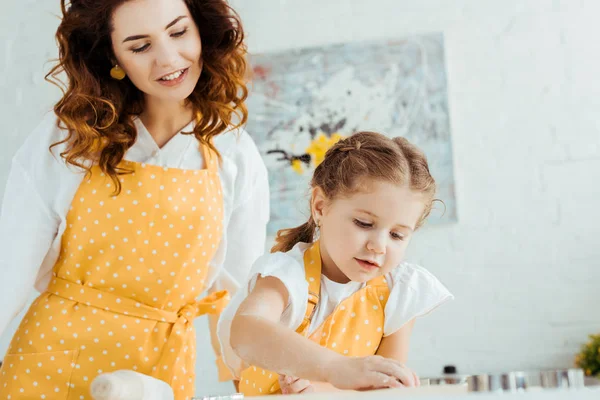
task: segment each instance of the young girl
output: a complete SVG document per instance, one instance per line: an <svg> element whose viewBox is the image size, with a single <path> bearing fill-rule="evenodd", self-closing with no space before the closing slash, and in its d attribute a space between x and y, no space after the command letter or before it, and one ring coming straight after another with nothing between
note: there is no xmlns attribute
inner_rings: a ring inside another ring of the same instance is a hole
<svg viewBox="0 0 600 400"><path fill-rule="evenodd" d="M239 390L247 395L255 395L330 389L332 385L341 389L363 389L419 385L415 374L403 365L407 358L409 339L416 317L424 315L453 296L433 275L420 267L402 261L413 232L420 227L432 208L436 186L423 153L403 138L391 139L377 133L361 132L339 142L327 151L324 161L316 168L311 184L310 219L300 227L279 231L272 253L259 258L254 264L247 287L241 289L224 312L219 323L218 333L225 362L239 382ZM287 376L279 388L278 374Z"/></svg>

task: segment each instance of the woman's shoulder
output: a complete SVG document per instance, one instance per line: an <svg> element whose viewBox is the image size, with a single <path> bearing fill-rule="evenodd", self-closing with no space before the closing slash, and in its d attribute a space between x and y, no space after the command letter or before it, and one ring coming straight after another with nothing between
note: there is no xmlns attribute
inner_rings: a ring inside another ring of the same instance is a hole
<svg viewBox="0 0 600 400"><path fill-rule="evenodd" d="M216 136L214 140L214 143L221 156L235 160L237 164L248 164L262 159L256 144L249 133L245 129L241 128L232 128Z"/></svg>
<svg viewBox="0 0 600 400"><path fill-rule="evenodd" d="M60 158L60 153L65 150L66 145L60 142L65 140L68 136L68 131L59 124L59 120L54 112L47 112L33 129L29 132L24 141L15 154L14 159L22 165L29 165L41 159L45 159L49 157Z"/></svg>
<svg viewBox="0 0 600 400"><path fill-rule="evenodd" d="M214 140L214 145L223 159L222 168L224 177L232 180L234 191L239 197L239 202L242 203L244 199L248 198L257 192L268 195L268 175L267 170L259 150L251 136L243 128L237 128L225 132L217 136Z"/></svg>
<svg viewBox="0 0 600 400"><path fill-rule="evenodd" d="M46 206L61 216L68 207L76 190L84 176L85 170L70 164L60 155L67 149L67 144L62 142L68 138L68 130L60 123L58 117L52 112L48 112L30 132L13 157L13 167L21 170Z"/></svg>

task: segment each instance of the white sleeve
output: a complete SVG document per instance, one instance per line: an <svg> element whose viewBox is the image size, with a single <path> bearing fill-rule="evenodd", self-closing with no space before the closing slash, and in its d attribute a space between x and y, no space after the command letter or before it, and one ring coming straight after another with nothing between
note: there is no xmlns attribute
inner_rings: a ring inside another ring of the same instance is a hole
<svg viewBox="0 0 600 400"><path fill-rule="evenodd" d="M217 275L216 279L209 289L209 293L221 290L227 290L231 296L235 294L247 279L252 264L258 257L264 253L266 238L266 228L269 218L269 193L266 169L258 168L258 172L254 178L254 186L252 192L246 191L243 202L235 207L232 212L223 238L214 261L219 259L223 260L220 268L216 270ZM231 375L227 372L228 368L221 349L219 352L218 338L213 325L210 330L211 340L215 351L217 367L220 381L231 380ZM262 165L262 160L257 161Z"/></svg>
<svg viewBox="0 0 600 400"><path fill-rule="evenodd" d="M384 336L388 336L396 332L405 324L414 318L426 315L445 302L454 298L447 288L433 275L425 269L415 264L404 263L387 275L390 294L385 309Z"/></svg>
<svg viewBox="0 0 600 400"><path fill-rule="evenodd" d="M306 310L308 299L308 283L306 280L303 262L299 262L298 258L286 253L276 253L263 256L259 261L265 260L262 268L252 271L248 285L248 294L254 289L258 277L274 277L280 280L285 287L288 293L288 301L281 318L281 323L287 327L294 330L298 328L303 321ZM290 252L301 254L303 253L296 247Z"/></svg>
<svg viewBox="0 0 600 400"><path fill-rule="evenodd" d="M269 218L269 199L268 182L257 188L252 197L233 210L227 229L227 249L222 270L217 284L233 292L246 280L253 262L265 252L266 234L266 228Z"/></svg>
<svg viewBox="0 0 600 400"><path fill-rule="evenodd" d="M266 241L266 230L270 215L269 205L270 201L268 177L267 170L255 144L247 133L243 132L236 145L237 149L233 157L236 171L236 179L233 189L233 200L231 216L228 221L226 233L222 244L218 250L223 254L219 257L223 260L216 279L210 291L221 290L228 290L232 295L247 281L250 270L254 262L260 255L264 254Z"/></svg>
<svg viewBox="0 0 600 400"><path fill-rule="evenodd" d="M0 336L14 317L20 312L26 302L44 258L48 252L57 233L59 221L45 205L30 178L21 165L13 159L5 190L0 217L0 290Z"/></svg>
<svg viewBox="0 0 600 400"><path fill-rule="evenodd" d="M305 313L308 296L308 284L305 279L304 266L297 258L285 253L265 254L254 263L248 284L239 290L221 315L218 325L217 332L221 348L221 353L225 364L236 379L240 377L241 372L246 366L233 350L230 344L230 335L231 323L240 305L253 289L259 276L266 277L270 276L280 279L288 291L288 303L282 315L281 324L295 330L301 323ZM299 251L293 248L292 252Z"/></svg>

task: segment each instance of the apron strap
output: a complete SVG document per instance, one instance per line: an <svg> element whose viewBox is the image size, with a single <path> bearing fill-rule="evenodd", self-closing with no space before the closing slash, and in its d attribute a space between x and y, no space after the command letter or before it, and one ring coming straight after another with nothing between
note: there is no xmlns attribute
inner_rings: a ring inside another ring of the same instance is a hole
<svg viewBox="0 0 600 400"><path fill-rule="evenodd" d="M321 276L321 266L320 245L318 240L305 251L304 255L305 277L309 288L307 308L303 321L296 331L306 336L311 321L315 313L319 300Z"/></svg>

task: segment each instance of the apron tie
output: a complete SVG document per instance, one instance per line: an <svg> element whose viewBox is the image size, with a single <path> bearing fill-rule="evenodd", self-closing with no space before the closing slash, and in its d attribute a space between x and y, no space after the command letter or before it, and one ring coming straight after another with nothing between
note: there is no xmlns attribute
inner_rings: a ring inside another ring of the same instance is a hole
<svg viewBox="0 0 600 400"><path fill-rule="evenodd" d="M188 351L186 344L188 338L193 329L193 321L196 317L207 314L217 314L221 312L227 304L229 300L229 293L225 290L213 293L195 302L187 304L179 310L177 318L167 339L166 345L152 374L153 376L166 382L171 382L174 372L174 368L165 368L165 366L175 366L182 352L184 353Z"/></svg>
<svg viewBox="0 0 600 400"><path fill-rule="evenodd" d="M197 317L207 314L219 314L225 307L231 298L226 290L216 292L196 301L188 303L176 312L155 308L126 297L122 297L115 294L69 281L55 276L49 285L47 292L63 298L103 310L108 312L172 324L172 327L158 362L153 369L152 376L170 384L174 373L174 366L182 354L189 350L185 344L193 329L193 320Z"/></svg>

